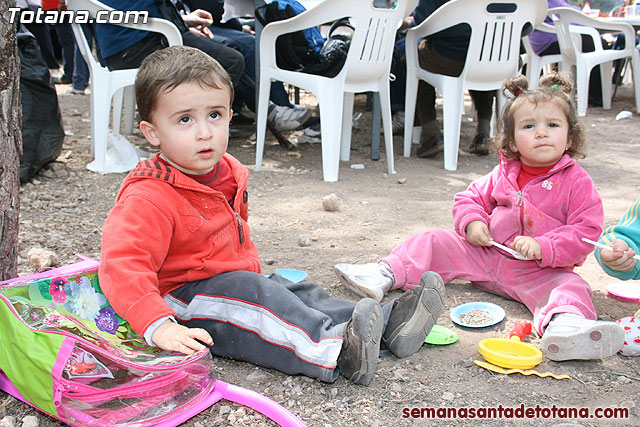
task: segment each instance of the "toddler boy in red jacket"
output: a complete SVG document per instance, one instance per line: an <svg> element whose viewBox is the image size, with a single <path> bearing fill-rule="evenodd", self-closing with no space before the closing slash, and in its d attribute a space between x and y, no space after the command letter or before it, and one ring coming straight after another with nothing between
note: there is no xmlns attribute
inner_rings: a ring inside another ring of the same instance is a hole
<svg viewBox="0 0 640 427"><path fill-rule="evenodd" d="M277 275L266 277L262 275L257 250L251 239L248 218L247 168L226 152L233 94L233 86L227 74L215 60L195 49L176 45L156 52L146 58L139 69L135 85L141 131L150 144L159 147L160 153L150 160L142 161L125 178L116 201L103 226L102 255L99 277L102 289L112 306L150 345L187 354L209 347L213 354L276 369L289 374L302 374L328 382L336 381L339 373L357 384L367 385L375 374L381 341L398 357L405 357L418 351L442 309L444 291L440 276L426 272L421 284L399 298L382 305L368 297L355 303L331 298L321 286L307 282L293 283Z"/></svg>

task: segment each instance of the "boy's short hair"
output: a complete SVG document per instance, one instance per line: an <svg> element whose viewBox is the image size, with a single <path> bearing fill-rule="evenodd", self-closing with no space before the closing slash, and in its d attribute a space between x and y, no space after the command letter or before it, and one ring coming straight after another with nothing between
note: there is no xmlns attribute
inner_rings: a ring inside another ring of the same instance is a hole
<svg viewBox="0 0 640 427"><path fill-rule="evenodd" d="M155 109L158 98L161 93L169 91L184 83L196 82L203 87L219 89L226 87L230 94L230 107L233 100L234 93L233 85L229 76L219 62L202 51L191 47L183 46L172 46L154 52L144 59L139 69L134 85L138 110L142 120L150 121L152 113Z"/></svg>

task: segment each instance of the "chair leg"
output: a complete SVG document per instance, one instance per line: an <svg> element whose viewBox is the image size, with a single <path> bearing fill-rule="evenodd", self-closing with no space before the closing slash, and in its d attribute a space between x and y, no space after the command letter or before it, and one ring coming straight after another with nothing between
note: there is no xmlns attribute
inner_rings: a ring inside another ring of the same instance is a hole
<svg viewBox="0 0 640 427"><path fill-rule="evenodd" d="M113 110L112 129L114 133L120 134L120 128L122 113L124 94L125 87L120 87L122 88L117 89L113 97Z"/></svg>
<svg viewBox="0 0 640 427"><path fill-rule="evenodd" d="M540 77L541 69L542 68L541 63L540 57L533 56L527 65L527 79L529 83L528 86L532 90L537 88L538 81Z"/></svg>
<svg viewBox="0 0 640 427"><path fill-rule="evenodd" d="M373 92L373 101L372 124L372 133L371 152L371 156L370 156L372 160L379 160L380 132L380 119L381 121L380 113L381 115L380 106L380 96L378 92Z"/></svg>
<svg viewBox="0 0 640 427"><path fill-rule="evenodd" d="M635 97L636 107L636 112L640 114L640 54L636 51L631 58L631 68L633 83Z"/></svg>
<svg viewBox="0 0 640 427"><path fill-rule="evenodd" d="M408 158L411 154L412 136L416 104L416 100L419 80L416 75L408 70L407 73L405 100L404 150L403 155Z"/></svg>
<svg viewBox="0 0 640 427"><path fill-rule="evenodd" d="M334 89L326 87L317 94L320 108L320 124L321 126L323 178L325 182L336 182L338 179L340 152L340 142L341 120L343 116L344 95L341 88Z"/></svg>
<svg viewBox="0 0 640 427"><path fill-rule="evenodd" d="M600 64L601 77L602 93L602 97L603 109L607 110L611 109L612 92L613 62L608 62Z"/></svg>
<svg viewBox="0 0 640 427"><path fill-rule="evenodd" d="M578 64L576 67L576 80L577 108L579 116L585 116L587 108L588 100L588 82L589 76L591 69L587 69L587 66L584 64Z"/></svg>
<svg viewBox="0 0 640 427"><path fill-rule="evenodd" d="M135 94L133 86L129 86L125 88L124 105L125 134L129 135L133 134L133 127L135 119Z"/></svg>
<svg viewBox="0 0 640 427"><path fill-rule="evenodd" d="M462 88L463 79L456 79L453 81L445 84L442 92L443 102L444 154L444 169L454 171L457 169L457 164L461 122L460 105L459 100L463 95L463 86Z"/></svg>
<svg viewBox="0 0 640 427"><path fill-rule="evenodd" d="M99 85L92 85L91 90L91 119L92 117L91 151L95 160L95 169L104 171L107 146L107 136L109 129L109 111L111 106L112 94L110 93L108 85L97 87Z"/></svg>
<svg viewBox="0 0 640 427"><path fill-rule="evenodd" d="M344 92L341 126L341 131L340 138L341 136L340 149L340 161L349 161L350 157L350 153L352 129L352 121L354 102L354 93L348 92Z"/></svg>
<svg viewBox="0 0 640 427"><path fill-rule="evenodd" d="M260 79L257 113L256 144L256 161L255 170L258 171L261 169L265 141L268 110L268 104L271 84L271 80L266 76L261 76Z"/></svg>
<svg viewBox="0 0 640 427"><path fill-rule="evenodd" d="M390 102L389 85L388 80L380 85L381 89L379 93L380 106L384 132L385 142L385 149L387 157L388 171L389 174L395 174L393 150L393 141L392 118Z"/></svg>

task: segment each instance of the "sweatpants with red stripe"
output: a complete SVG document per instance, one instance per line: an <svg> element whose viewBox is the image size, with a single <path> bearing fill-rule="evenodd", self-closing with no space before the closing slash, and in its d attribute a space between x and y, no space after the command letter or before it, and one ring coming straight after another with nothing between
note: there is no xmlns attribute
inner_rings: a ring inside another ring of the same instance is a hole
<svg viewBox="0 0 640 427"><path fill-rule="evenodd" d="M383 259L392 267L395 280L394 289L409 289L418 284L423 273L427 271L433 271L439 274L445 283L455 279L471 281L477 288L523 303L533 313L535 330L541 335L554 314L565 313L574 313L589 319L596 319L597 315L593 304L591 287L585 280L568 268L541 268L536 261L515 259L496 248L472 245L455 231L435 229L413 236L392 250L391 254Z"/></svg>
<svg viewBox="0 0 640 427"><path fill-rule="evenodd" d="M190 282L166 295L164 299L174 311L178 322L188 327L206 329L213 338L212 354L275 369L291 375L301 374L327 382L334 382L339 375L336 363L342 346L345 327L351 317L355 306L353 302L333 298L319 285L307 282L294 283L277 275L266 277L260 274L243 271L234 271L220 274L208 279ZM388 303L382 306L386 324L393 304Z"/></svg>

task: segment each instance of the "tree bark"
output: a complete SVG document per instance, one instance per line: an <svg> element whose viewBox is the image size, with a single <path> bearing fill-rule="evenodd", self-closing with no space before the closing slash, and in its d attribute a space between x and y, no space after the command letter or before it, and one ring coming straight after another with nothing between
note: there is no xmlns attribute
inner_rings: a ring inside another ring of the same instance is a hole
<svg viewBox="0 0 640 427"><path fill-rule="evenodd" d="M19 227L19 162L22 151L21 128L21 106L19 90L20 72L16 37L15 24L8 21L10 15L8 11L9 4L14 2L0 1L0 281L17 276L18 231Z"/></svg>

